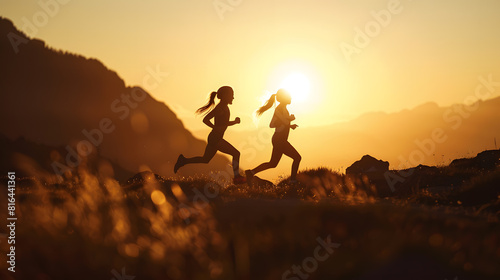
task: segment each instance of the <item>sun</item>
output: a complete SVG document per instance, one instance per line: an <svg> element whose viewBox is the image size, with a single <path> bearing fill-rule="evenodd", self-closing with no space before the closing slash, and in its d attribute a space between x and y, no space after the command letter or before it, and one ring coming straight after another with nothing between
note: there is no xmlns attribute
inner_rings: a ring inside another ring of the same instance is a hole
<svg viewBox="0 0 500 280"><path fill-rule="evenodd" d="M305 75L299 72L294 72L285 77L279 87L287 90L290 94L293 100L299 102L307 100L309 96L311 88L311 84L309 78Z"/></svg>

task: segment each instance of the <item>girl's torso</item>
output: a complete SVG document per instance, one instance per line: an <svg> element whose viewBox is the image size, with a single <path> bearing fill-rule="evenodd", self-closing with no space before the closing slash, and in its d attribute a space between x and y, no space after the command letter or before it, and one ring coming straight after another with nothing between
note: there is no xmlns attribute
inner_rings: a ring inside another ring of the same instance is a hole
<svg viewBox="0 0 500 280"><path fill-rule="evenodd" d="M278 141L285 141L288 139L290 128L290 115L285 105L284 105L279 104L276 108L273 117L272 122L274 123L275 127L275 132L273 136L273 142Z"/></svg>
<svg viewBox="0 0 500 280"><path fill-rule="evenodd" d="M222 139L225 132L228 126L229 121L230 117L230 111L228 106L224 106L220 104L218 104L214 109L214 127L212 131L209 136L209 138L220 139L218 138Z"/></svg>

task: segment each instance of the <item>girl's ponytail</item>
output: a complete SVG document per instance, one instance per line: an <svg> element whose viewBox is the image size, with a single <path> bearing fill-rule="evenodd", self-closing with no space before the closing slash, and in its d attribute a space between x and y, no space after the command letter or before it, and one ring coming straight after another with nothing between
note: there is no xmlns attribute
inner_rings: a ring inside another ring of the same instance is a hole
<svg viewBox="0 0 500 280"><path fill-rule="evenodd" d="M203 106L198 109L197 108L196 114L201 114L203 113L215 105L215 98L217 94L217 92L213 91L209 96L209 100L207 104Z"/></svg>
<svg viewBox="0 0 500 280"><path fill-rule="evenodd" d="M256 111L257 116L263 115L262 114L273 106L275 102L276 98L276 94L273 94L267 102L261 107Z"/></svg>

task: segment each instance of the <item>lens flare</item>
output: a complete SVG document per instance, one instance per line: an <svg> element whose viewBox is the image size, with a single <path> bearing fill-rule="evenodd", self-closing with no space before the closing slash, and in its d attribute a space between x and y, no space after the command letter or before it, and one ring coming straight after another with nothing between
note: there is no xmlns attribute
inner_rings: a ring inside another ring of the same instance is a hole
<svg viewBox="0 0 500 280"><path fill-rule="evenodd" d="M301 73L297 72L289 75L281 82L280 88L283 88L289 92L293 100L298 102L306 100L310 94L311 86L309 78Z"/></svg>

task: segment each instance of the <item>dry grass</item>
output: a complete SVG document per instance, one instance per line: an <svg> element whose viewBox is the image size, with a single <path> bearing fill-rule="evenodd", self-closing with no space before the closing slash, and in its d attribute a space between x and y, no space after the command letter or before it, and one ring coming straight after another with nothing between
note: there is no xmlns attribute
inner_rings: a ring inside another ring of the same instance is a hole
<svg viewBox="0 0 500 280"><path fill-rule="evenodd" d="M460 203L449 203L462 195L469 197L473 191L492 192L499 177L498 172L472 181L459 193L437 194L424 191L404 199L379 199L375 188L365 179L351 178L325 168L304 171L299 174L299 184L290 184L286 178L274 186L250 188L246 186L218 183L207 177L189 178L174 180L147 173L141 173L122 185L111 178L97 174L91 174L82 166L77 173L61 184L50 183L39 178L28 178L18 181L17 196L17 266L16 279L113 279L113 269L121 273L122 267L137 279L280 279L283 272L311 255L317 243L316 238L330 236L333 241L341 244L340 248L311 274L309 279L406 279L411 274L420 279L451 279L460 274L459 279L494 279L500 275L500 226L493 207L479 211L469 211ZM5 253L8 249L3 236L0 245L2 252L0 265L2 279L13 279L12 274L6 273ZM1 211L0 218L5 221L7 211ZM1 193L0 197L4 202L6 193Z"/></svg>

